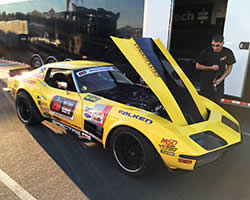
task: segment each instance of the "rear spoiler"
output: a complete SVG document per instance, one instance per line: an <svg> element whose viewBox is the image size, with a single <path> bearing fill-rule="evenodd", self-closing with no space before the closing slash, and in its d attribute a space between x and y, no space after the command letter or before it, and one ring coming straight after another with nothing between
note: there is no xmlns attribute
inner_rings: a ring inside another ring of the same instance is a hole
<svg viewBox="0 0 250 200"><path fill-rule="evenodd" d="M28 67L24 68L14 69L9 70L9 76L12 77L19 75L22 75L22 73L27 72L29 72L35 69L31 68L26 68Z"/></svg>

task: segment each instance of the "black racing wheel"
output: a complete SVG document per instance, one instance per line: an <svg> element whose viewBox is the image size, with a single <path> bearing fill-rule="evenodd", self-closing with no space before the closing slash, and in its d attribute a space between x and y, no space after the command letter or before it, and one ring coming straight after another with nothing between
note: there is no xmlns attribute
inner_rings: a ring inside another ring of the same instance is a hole
<svg viewBox="0 0 250 200"><path fill-rule="evenodd" d="M17 114L19 118L23 123L27 125L31 125L39 123L43 120L43 118L35 104L32 98L25 92L20 92L17 94L16 101L16 106Z"/></svg>
<svg viewBox="0 0 250 200"><path fill-rule="evenodd" d="M113 132L111 140L111 147L115 162L117 163L122 171L129 175L136 176L141 175L145 173L150 171L154 165L157 157L156 151L153 146L146 137L137 131L131 128L127 127L119 127Z"/></svg>

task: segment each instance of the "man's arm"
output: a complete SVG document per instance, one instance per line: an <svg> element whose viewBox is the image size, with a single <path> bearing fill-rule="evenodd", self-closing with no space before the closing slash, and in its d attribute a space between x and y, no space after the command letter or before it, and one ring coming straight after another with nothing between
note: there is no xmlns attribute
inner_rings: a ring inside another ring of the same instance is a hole
<svg viewBox="0 0 250 200"><path fill-rule="evenodd" d="M227 66L227 69L226 70L219 79L216 80L216 85L218 85L231 73L232 69L232 65Z"/></svg>
<svg viewBox="0 0 250 200"><path fill-rule="evenodd" d="M217 65L210 66L202 65L197 62L196 65L196 69L199 70L211 70L218 71L219 70L219 66Z"/></svg>
<svg viewBox="0 0 250 200"><path fill-rule="evenodd" d="M66 3L66 11L69 11L69 6L70 0L67 0Z"/></svg>

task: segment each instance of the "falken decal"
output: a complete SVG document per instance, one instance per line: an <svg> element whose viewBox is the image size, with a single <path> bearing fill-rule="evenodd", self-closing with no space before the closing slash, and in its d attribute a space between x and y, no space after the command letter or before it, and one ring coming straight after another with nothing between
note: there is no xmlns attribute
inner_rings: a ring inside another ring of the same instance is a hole
<svg viewBox="0 0 250 200"><path fill-rule="evenodd" d="M108 71L114 71L116 70L112 67L96 67L98 68L94 68L83 70L82 70L76 73L78 77L82 77L86 75L99 72Z"/></svg>
<svg viewBox="0 0 250 200"><path fill-rule="evenodd" d="M139 115L130 113L122 110L119 110L118 113L129 117L135 119L145 122L147 124L151 124L154 122L152 120Z"/></svg>
<svg viewBox="0 0 250 200"><path fill-rule="evenodd" d="M160 142L159 146L161 150L161 153L166 154L173 156L174 156L177 149L176 146L179 143L175 140L162 138L161 143Z"/></svg>
<svg viewBox="0 0 250 200"><path fill-rule="evenodd" d="M69 120L73 120L74 119L74 115L76 107L78 103L77 101L70 99L59 96L54 96L52 101L51 102L50 107L51 113L58 116Z"/></svg>
<svg viewBox="0 0 250 200"><path fill-rule="evenodd" d="M113 106L109 106L101 104L96 104L93 108L88 106L85 106L84 112L83 115L88 121L100 126L103 127L104 124L107 116L110 111L112 107Z"/></svg>
<svg viewBox="0 0 250 200"><path fill-rule="evenodd" d="M83 98L83 99L87 101L94 102L96 102L102 98L92 95L88 95Z"/></svg>

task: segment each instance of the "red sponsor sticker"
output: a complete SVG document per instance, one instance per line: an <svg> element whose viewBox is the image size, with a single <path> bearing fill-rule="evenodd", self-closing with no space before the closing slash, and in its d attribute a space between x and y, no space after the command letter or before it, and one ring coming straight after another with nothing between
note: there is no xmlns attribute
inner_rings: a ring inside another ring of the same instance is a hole
<svg viewBox="0 0 250 200"><path fill-rule="evenodd" d="M69 120L73 120L74 118L74 113L78 102L74 100L59 96L54 96L54 97L50 105L50 107L51 113L61 117L65 118Z"/></svg>
<svg viewBox="0 0 250 200"><path fill-rule="evenodd" d="M177 145L178 142L177 141L172 139L168 139L162 138L161 143L162 144L166 144L168 146L173 146Z"/></svg>

